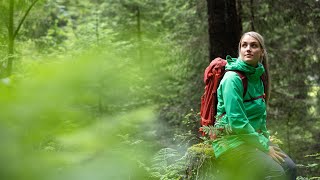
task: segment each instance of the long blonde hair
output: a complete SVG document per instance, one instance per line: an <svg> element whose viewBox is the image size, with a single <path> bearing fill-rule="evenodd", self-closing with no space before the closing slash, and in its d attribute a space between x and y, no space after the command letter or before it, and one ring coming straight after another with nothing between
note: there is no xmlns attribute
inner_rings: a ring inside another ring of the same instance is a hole
<svg viewBox="0 0 320 180"><path fill-rule="evenodd" d="M260 61L264 67L265 71L265 78L267 83L266 92L265 91L266 97L266 102L268 102L270 97L270 86L271 88L270 79L269 70L268 59L268 55L266 49L265 42L264 44L264 39L259 33L252 31L251 31L243 34L239 42L238 50L239 54L239 58L240 57L240 53L241 45L242 40L245 35L248 35L256 39L259 43L263 51Z"/></svg>

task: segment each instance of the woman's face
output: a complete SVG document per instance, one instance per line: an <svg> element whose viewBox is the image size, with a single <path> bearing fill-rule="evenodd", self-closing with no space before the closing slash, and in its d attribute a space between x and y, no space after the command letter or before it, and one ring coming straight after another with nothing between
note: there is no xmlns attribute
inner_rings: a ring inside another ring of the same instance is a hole
<svg viewBox="0 0 320 180"><path fill-rule="evenodd" d="M263 51L258 40L254 38L249 35L245 35L242 39L240 46L240 58L246 62L246 63L256 67L259 61L263 54Z"/></svg>

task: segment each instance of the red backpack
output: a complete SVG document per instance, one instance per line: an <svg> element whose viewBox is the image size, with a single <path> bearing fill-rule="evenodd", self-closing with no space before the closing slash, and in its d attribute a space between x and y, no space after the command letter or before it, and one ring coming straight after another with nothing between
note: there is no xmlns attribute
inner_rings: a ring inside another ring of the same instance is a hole
<svg viewBox="0 0 320 180"><path fill-rule="evenodd" d="M201 126L199 130L202 134L203 137L205 134L201 127L205 126L214 125L216 119L215 116L217 112L217 102L218 104L217 95L217 90L219 86L220 82L224 75L226 71L225 68L226 63L227 65L227 61L219 57L215 58L205 70L204 75L204 79L205 87L204 92L201 98L201 103L200 114L201 118L200 122ZM240 71L233 71L238 74L242 81L243 87L244 87L243 96L244 97L247 91L248 81L247 77L245 76L244 72ZM263 75L262 74L261 79L264 85L264 92L266 92L266 85L265 76ZM255 100L261 98L265 98L263 94L262 96L257 97L247 100L243 102L247 102Z"/></svg>

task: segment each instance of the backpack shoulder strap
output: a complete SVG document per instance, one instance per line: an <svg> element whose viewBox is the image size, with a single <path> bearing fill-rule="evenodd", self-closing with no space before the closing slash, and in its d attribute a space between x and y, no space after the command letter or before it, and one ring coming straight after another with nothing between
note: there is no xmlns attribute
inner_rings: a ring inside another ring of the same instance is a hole
<svg viewBox="0 0 320 180"><path fill-rule="evenodd" d="M240 78L241 78L244 90L243 93L243 97L244 97L247 91L248 84L248 80L245 74L244 73L244 72L236 70L231 70L229 71L233 71L237 73Z"/></svg>

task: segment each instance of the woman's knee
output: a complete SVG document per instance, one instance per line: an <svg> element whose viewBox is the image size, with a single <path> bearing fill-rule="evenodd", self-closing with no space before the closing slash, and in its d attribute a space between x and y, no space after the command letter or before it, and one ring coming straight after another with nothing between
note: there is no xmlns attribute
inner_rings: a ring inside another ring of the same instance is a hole
<svg viewBox="0 0 320 180"><path fill-rule="evenodd" d="M285 159L284 165L285 166L283 166L285 170L296 171L296 165L290 158L290 161L286 160Z"/></svg>
<svg viewBox="0 0 320 180"><path fill-rule="evenodd" d="M291 180L295 180L297 176L297 169L296 165L292 160L291 158L287 156L284 160L285 160L283 164L282 165L283 168L285 172L287 177L288 177L287 179Z"/></svg>

